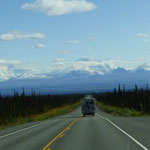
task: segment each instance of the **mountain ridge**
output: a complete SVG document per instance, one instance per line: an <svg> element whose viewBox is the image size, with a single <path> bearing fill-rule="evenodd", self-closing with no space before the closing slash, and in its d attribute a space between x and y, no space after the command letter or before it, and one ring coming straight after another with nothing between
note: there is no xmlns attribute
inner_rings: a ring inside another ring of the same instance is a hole
<svg viewBox="0 0 150 150"><path fill-rule="evenodd" d="M19 91L21 91L23 86L27 91L29 93L32 87L34 89L38 92L58 92L71 91L69 92L88 91L94 91L106 89L107 90L113 89L113 88L118 86L119 82L121 84L126 84L126 88L131 88L135 85L133 84L137 84L141 87L144 87L145 85L150 83L150 70L146 70L146 69L141 67L141 66L136 68L132 70L128 70L122 67L111 67L109 64L84 58L77 60L74 64L60 68L55 67L57 68L54 70L50 70L52 71L47 70L47 72L40 73L40 71L35 69L19 69L13 66L0 66L0 75L1 79L0 86L0 91L6 93L13 93L14 88L18 90Z"/></svg>

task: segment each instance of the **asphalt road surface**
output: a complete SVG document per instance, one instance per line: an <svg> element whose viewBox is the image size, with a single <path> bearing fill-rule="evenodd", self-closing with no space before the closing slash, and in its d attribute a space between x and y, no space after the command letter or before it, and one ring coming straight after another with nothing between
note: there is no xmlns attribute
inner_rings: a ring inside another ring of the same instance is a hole
<svg viewBox="0 0 150 150"><path fill-rule="evenodd" d="M69 114L50 119L46 121L30 123L2 130L0 130L0 150L146 150L150 149L150 117L115 117L105 113L98 109L95 111L97 112L94 117L91 116L81 117L81 108L79 108L70 113Z"/></svg>

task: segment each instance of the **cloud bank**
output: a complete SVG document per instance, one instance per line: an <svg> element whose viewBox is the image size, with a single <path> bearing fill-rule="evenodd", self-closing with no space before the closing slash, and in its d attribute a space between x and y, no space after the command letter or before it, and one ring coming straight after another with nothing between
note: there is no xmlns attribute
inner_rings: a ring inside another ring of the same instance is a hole
<svg viewBox="0 0 150 150"><path fill-rule="evenodd" d="M149 33L138 33L137 35L138 37L147 38L150 36Z"/></svg>
<svg viewBox="0 0 150 150"><path fill-rule="evenodd" d="M41 33L27 33L13 32L14 33L10 33L2 34L0 36L0 41L10 41L14 40L29 39L41 39L45 38L45 35Z"/></svg>
<svg viewBox="0 0 150 150"><path fill-rule="evenodd" d="M13 65L20 65L21 63L21 61L19 60L10 60L0 59L0 66L4 66Z"/></svg>
<svg viewBox="0 0 150 150"><path fill-rule="evenodd" d="M32 47L32 48L37 49L45 48L47 46L43 45L45 44L39 43L33 46Z"/></svg>
<svg viewBox="0 0 150 150"><path fill-rule="evenodd" d="M69 40L68 43L71 44L78 44L80 42L77 40Z"/></svg>
<svg viewBox="0 0 150 150"><path fill-rule="evenodd" d="M73 13L78 13L91 11L97 8L96 5L90 2L88 2L85 0L36 0L32 3L25 3L22 7L22 9L27 10L31 10L37 12L41 12L49 16L57 16Z"/></svg>
<svg viewBox="0 0 150 150"><path fill-rule="evenodd" d="M48 64L34 64L24 63L19 60L10 60L0 59L0 81L7 80L11 78L38 78L43 78L47 76L51 77L51 75L58 75L76 71L83 72L89 72L90 74L97 73L103 75L110 72L115 69L119 67L132 71L139 69L150 70L150 62L145 59L139 59L131 61L127 60L115 59L99 60L91 58L90 58L83 57L79 59L74 61L69 61L62 58L58 58L52 61L51 62L50 60ZM131 69L131 66L135 66L133 67Z"/></svg>

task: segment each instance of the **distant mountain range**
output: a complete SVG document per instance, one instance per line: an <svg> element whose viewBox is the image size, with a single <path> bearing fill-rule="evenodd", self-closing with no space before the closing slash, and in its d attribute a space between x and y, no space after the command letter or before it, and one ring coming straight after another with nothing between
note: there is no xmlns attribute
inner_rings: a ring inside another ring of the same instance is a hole
<svg viewBox="0 0 150 150"><path fill-rule="evenodd" d="M6 67L0 66L0 91L4 94L12 94L14 89L14 88L19 91L21 91L22 87L24 87L27 93L30 93L31 89L35 89L36 92L41 93L53 93L86 92L93 92L111 90L115 87L117 87L119 83L123 85L124 83L126 86L126 88L131 88L136 84L140 86L141 87L145 87L147 83L148 85L150 82L150 70L145 70L144 68L140 67L134 70L127 70L123 68L119 67L117 68L113 68L108 64L104 64L92 62L91 60L85 59L81 59L76 61L76 65L74 65L60 69L48 72L49 73L38 73L38 71L30 69L17 69L13 66L8 66ZM89 64L90 61L90 66Z"/></svg>

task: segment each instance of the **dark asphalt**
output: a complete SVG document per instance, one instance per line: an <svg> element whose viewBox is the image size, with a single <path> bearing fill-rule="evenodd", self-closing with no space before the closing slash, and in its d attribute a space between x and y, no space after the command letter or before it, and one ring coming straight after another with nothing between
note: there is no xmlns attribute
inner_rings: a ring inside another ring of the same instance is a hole
<svg viewBox="0 0 150 150"><path fill-rule="evenodd" d="M78 120L76 119L81 116L81 108L79 108L74 111L66 115L50 119L46 121L30 123L10 128L2 130L0 130L0 150L41 150L53 140L46 150L145 150L142 148L130 138L115 127L106 120L102 118L97 115L94 117L90 116L82 117ZM97 109L97 113L104 117L105 117L111 121L122 129L134 138L146 148L150 150L150 117L115 117L101 111L101 110ZM67 129L61 135L60 133L65 129ZM55 137L58 137L54 141ZM77 120L76 122L72 121ZM9 133L13 133L12 135Z"/></svg>

